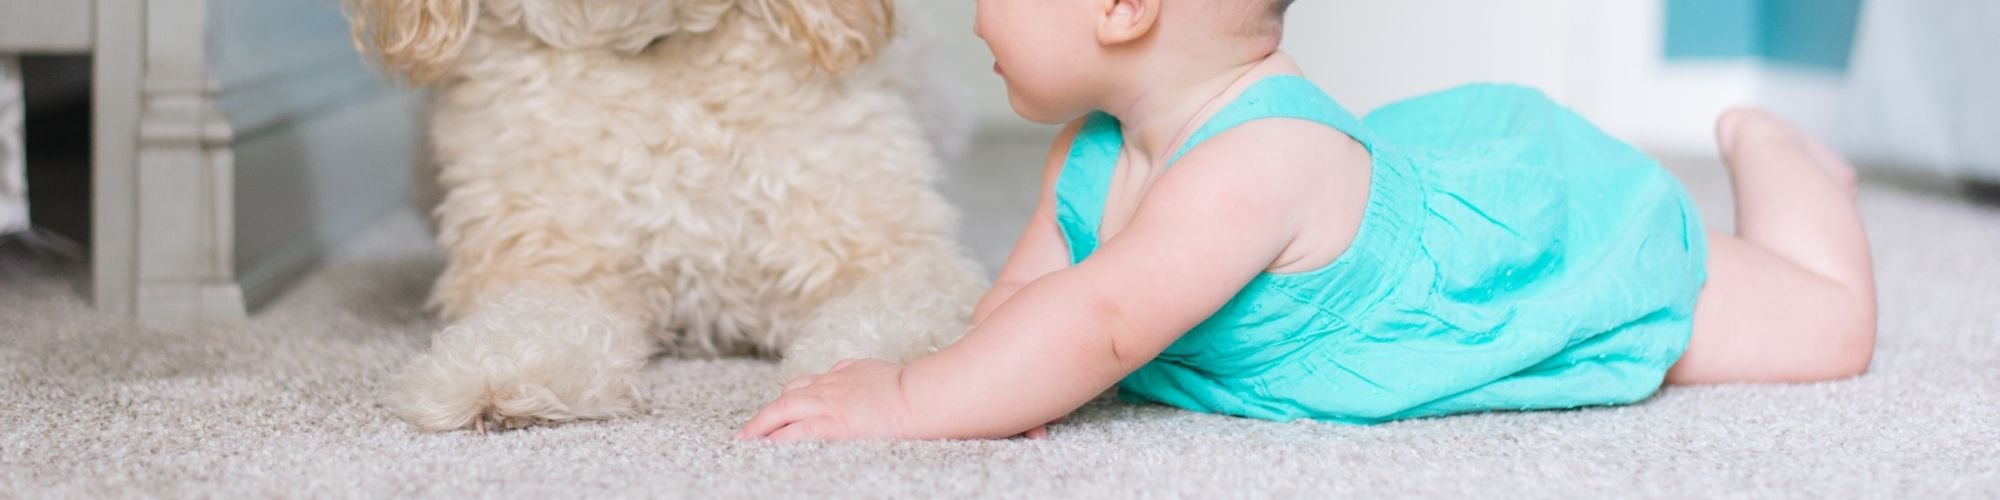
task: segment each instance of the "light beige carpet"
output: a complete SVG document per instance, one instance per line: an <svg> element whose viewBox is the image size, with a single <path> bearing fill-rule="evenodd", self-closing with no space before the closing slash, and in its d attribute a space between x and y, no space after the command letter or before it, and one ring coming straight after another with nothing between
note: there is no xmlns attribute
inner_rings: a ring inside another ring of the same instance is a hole
<svg viewBox="0 0 2000 500"><path fill-rule="evenodd" d="M387 375L423 346L435 325L418 308L440 261L413 217L391 220L239 329L177 332L143 331L94 315L78 297L73 269L13 251L0 258L0 497L213 496L775 497L780 496L947 497L1264 496L1305 497L1716 497L2000 498L2000 213L1933 191L1875 183L1861 195L1878 247L1882 301L1881 343L1873 372L1859 379L1814 385L1669 388L1643 405L1586 411L1468 416L1369 427L1248 421L1150 407L1101 404L1086 408L1045 442L1020 441L776 446L730 442L725 437L777 388L773 366L756 360L661 360L649 368L650 416L493 435L415 433L379 405ZM1042 137L989 139L950 188L969 213L968 236L989 264L998 262L1032 202ZM1726 221L1726 186L1714 164L1688 162L1680 168L1717 222Z"/></svg>

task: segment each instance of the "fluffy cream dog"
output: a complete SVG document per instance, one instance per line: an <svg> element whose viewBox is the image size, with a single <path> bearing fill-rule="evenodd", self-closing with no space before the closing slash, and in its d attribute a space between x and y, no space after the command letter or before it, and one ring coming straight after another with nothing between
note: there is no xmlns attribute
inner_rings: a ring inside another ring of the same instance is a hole
<svg viewBox="0 0 2000 500"><path fill-rule="evenodd" d="M895 7L890 0L344 0L359 45L393 73L434 89L431 134L443 197L434 212L449 264L433 290L432 304L451 322L401 381L396 411L425 430L519 426L619 416L641 410L638 371L660 349L681 355L782 354L788 372L818 371L845 357L909 360L959 337L986 279L952 235L957 215L936 190L943 114L918 110L930 90L911 43L895 42Z"/></svg>

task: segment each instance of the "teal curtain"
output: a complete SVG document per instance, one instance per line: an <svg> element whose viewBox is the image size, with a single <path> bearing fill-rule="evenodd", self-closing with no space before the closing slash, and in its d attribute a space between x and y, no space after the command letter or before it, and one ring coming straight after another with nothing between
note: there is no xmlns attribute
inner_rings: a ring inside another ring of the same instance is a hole
<svg viewBox="0 0 2000 500"><path fill-rule="evenodd" d="M1860 16L1862 0L1666 0L1665 58L1669 60L1756 60L1772 64L1844 73L1848 65Z"/></svg>

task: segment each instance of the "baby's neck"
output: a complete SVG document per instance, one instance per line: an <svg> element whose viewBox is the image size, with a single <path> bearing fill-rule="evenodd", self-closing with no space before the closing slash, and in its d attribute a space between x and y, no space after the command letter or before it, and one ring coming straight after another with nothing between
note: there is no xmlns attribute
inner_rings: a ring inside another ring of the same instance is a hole
<svg viewBox="0 0 2000 500"><path fill-rule="evenodd" d="M1146 165L1162 165L1183 146L1179 144L1198 127L1201 119L1218 111L1238 87L1273 74L1297 73L1297 68L1289 57L1278 51L1246 62L1195 71L1167 72L1133 82L1134 86L1122 95L1114 96L1104 110L1120 120L1128 152Z"/></svg>

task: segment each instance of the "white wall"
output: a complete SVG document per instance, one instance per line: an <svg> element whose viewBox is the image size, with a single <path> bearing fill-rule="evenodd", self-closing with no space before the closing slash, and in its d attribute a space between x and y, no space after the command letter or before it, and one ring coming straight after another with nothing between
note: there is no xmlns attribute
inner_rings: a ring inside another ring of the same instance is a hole
<svg viewBox="0 0 2000 500"><path fill-rule="evenodd" d="M1008 103L1004 84L991 70L994 60L984 43L974 35L975 3L969 0L934 1L916 0L904 3L909 10L921 9L916 16L908 17L930 23L923 30L942 50L953 74L960 83L971 88L971 101L964 105L976 109L977 123L983 128L1017 128L1040 127L1015 116Z"/></svg>
<svg viewBox="0 0 2000 500"><path fill-rule="evenodd" d="M1501 82L1535 86L1587 116L1614 135L1660 153L1696 155L1712 154L1711 122L1730 106L1752 103L1776 109L1826 137L1836 131L1840 82L1835 77L1758 66L1753 63L1668 63L1663 60L1664 0L1312 0L1297 2L1290 13L1284 49L1298 59L1309 76L1354 112L1363 113L1395 100L1472 82ZM973 89L982 123L990 127L1019 127L1025 125L1007 109L1003 85L990 72L991 57L971 32L972 2L935 2L933 17L958 73Z"/></svg>
<svg viewBox="0 0 2000 500"><path fill-rule="evenodd" d="M1571 38L1564 4L1568 0L1515 0L1499 2L1488 0L1314 0L1295 3L1289 16L1283 48L1299 61L1308 76L1356 113L1363 113L1394 100L1471 82L1509 82L1539 87L1556 96L1566 96L1574 86L1570 72L1571 57L1563 49Z"/></svg>
<svg viewBox="0 0 2000 500"><path fill-rule="evenodd" d="M1586 116L1612 134L1658 153L1685 155L1713 154L1712 119L1734 105L1755 104L1776 110L1824 137L1832 137L1838 123L1839 77L1763 66L1750 62L1673 62L1664 60L1664 0L1522 0L1495 2L1488 0L1323 0L1294 4L1285 47L1320 85L1360 114L1393 100L1461 84L1484 81L1533 85Z"/></svg>
<svg viewBox="0 0 2000 500"><path fill-rule="evenodd" d="M1289 17L1289 32L1284 48L1298 58L1311 77L1359 113L1401 97L1472 81L1502 81L1529 84L1561 93L1572 87L1567 69L1571 57L1544 49L1566 45L1569 36L1563 4L1590 0L1515 0L1501 3L1488 0L1311 0L1296 3ZM1015 117L1007 103L1004 85L991 71L992 57L982 42L973 35L974 3L969 1L925 2L932 33L950 57L955 74L972 89L981 124L991 127L1019 127L1032 125Z"/></svg>

